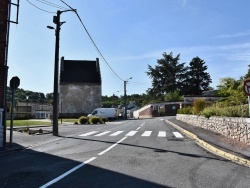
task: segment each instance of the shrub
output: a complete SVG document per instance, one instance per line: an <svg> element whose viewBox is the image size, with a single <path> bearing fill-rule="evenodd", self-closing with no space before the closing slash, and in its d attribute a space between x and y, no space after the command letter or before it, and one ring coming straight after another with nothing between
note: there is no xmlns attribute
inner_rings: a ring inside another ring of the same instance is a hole
<svg viewBox="0 0 250 188"><path fill-rule="evenodd" d="M100 120L103 124L104 123L108 121L109 120L105 117L101 117Z"/></svg>
<svg viewBox="0 0 250 188"><path fill-rule="evenodd" d="M96 124L101 122L100 118L97 116L93 116L89 118L89 122L93 124Z"/></svg>
<svg viewBox="0 0 250 188"><path fill-rule="evenodd" d="M76 122L75 120L74 124L78 124L77 120Z"/></svg>
<svg viewBox="0 0 250 188"><path fill-rule="evenodd" d="M88 122L88 118L85 116L81 116L79 119L79 123L82 124L86 124Z"/></svg>
<svg viewBox="0 0 250 188"><path fill-rule="evenodd" d="M178 109L177 113L180 114L193 114L193 108L189 106L187 107L186 107Z"/></svg>
<svg viewBox="0 0 250 188"><path fill-rule="evenodd" d="M203 99L197 99L195 100L194 101L193 111L195 115L196 113L198 116L203 109L204 109L205 105L205 100Z"/></svg>
<svg viewBox="0 0 250 188"><path fill-rule="evenodd" d="M201 111L200 115L202 115L206 117L207 118L211 117L212 116L220 116L220 109L219 111L220 108L213 106L205 108L203 111Z"/></svg>

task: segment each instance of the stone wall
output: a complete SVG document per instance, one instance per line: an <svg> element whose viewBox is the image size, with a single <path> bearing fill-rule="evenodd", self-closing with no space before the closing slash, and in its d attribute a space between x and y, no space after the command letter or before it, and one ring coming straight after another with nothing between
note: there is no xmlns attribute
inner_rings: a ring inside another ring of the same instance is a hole
<svg viewBox="0 0 250 188"><path fill-rule="evenodd" d="M214 117L206 118L202 116L191 115L177 114L176 119L190 124L199 127L210 130L228 137L250 145L250 118L227 117Z"/></svg>

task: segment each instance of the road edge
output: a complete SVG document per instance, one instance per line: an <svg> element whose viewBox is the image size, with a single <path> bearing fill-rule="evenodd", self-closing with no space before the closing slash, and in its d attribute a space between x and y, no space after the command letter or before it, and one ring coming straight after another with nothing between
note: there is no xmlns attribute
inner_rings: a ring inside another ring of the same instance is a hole
<svg viewBox="0 0 250 188"><path fill-rule="evenodd" d="M246 159L230 153L224 151L215 147L201 139L196 135L180 127L174 123L168 120L164 119L164 121L172 126L178 130L182 132L189 137L195 140L198 145L208 151L216 155L234 162L245 166L248 167L250 167L250 160Z"/></svg>

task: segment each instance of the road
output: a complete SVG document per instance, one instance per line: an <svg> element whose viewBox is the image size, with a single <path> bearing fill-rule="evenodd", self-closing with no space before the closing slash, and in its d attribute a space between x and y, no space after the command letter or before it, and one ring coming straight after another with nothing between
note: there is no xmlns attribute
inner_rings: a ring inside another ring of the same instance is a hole
<svg viewBox="0 0 250 188"><path fill-rule="evenodd" d="M76 125L60 126L59 130L60 136L49 140L44 135L44 141L33 146L29 149L0 156L0 187L110 187L166 187L197 188L204 187L211 188L238 187L247 188L250 184L250 169L246 167L233 163L209 153L203 149L196 145L195 141L187 137L166 123L160 118L146 119L131 120L120 122L108 123L100 125Z"/></svg>

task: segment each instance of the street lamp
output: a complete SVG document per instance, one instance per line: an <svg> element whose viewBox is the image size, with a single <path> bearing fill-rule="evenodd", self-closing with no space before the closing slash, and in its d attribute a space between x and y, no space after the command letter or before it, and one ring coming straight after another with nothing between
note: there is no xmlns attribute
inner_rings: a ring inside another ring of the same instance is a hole
<svg viewBox="0 0 250 188"><path fill-rule="evenodd" d="M124 99L125 111L124 118L127 119L127 100L126 89L126 85L129 79L133 79L132 78L131 76L130 78L124 81Z"/></svg>

